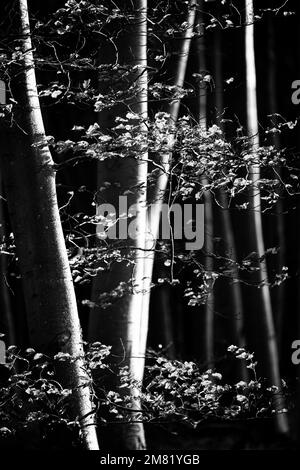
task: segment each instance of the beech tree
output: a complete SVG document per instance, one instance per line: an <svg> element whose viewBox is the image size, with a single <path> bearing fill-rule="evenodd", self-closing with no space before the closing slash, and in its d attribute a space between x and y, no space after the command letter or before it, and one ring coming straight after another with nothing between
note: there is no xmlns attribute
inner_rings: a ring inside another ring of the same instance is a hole
<svg viewBox="0 0 300 470"><path fill-rule="evenodd" d="M45 132L36 83L35 67L28 12L27 0L18 0L16 7L19 29L18 43L20 48L18 65L10 79L9 88L13 102L12 117L5 129L1 129L8 141L9 150L2 157L2 169L8 202L8 208L16 242L26 308L30 344L39 351L53 355L60 352L70 355L72 359L67 366L58 364L57 375L65 386L73 390L73 417L79 420L84 446L88 449L98 449L89 379L84 368L82 338L78 315L76 300L58 208L55 181L55 171Z"/></svg>
<svg viewBox="0 0 300 470"><path fill-rule="evenodd" d="M149 307L152 275L156 242L158 235L161 209L168 183L170 162L170 151L158 155L158 163L162 170L158 170L154 189L147 199L147 151L141 149L142 156L136 160L129 158L107 170L112 164L101 164L99 171L99 187L107 180L110 184L117 179L122 191L131 188L132 195L128 194L128 206L135 204L137 208L136 226L139 227L140 233L132 246L132 241L128 240L129 248L134 248L133 255L134 264L124 261L128 266L120 269L120 264L116 265L110 273L110 280L105 282L105 290L110 291L122 282L128 282L130 278L132 292L126 295L106 311L101 311L96 307L92 309L89 330L89 339L100 339L108 344L113 344L115 354L120 358L125 354L125 362L129 365L129 369L135 379L142 382L143 376L148 328ZM120 45L118 49L118 60L122 63L138 66L138 75L132 76L139 90L134 100L128 103L128 107L141 121L141 133L146 135L147 105L148 100L147 91L147 3L138 1L136 5L137 15L133 19L129 34L126 38L131 47L124 52L124 46ZM183 87L196 13L196 1L190 2L186 28L175 73L174 87ZM126 447L133 448L143 448L145 444L141 426L135 424L130 427L126 426L123 439ZM179 112L180 100L176 99L167 109L173 126L176 122ZM99 275L94 287L94 300L103 290L103 276ZM118 207L118 196L125 193L115 191L114 185L108 197L109 202ZM151 206L151 219L147 210ZM104 200L101 193L100 201Z"/></svg>
<svg viewBox="0 0 300 470"><path fill-rule="evenodd" d="M113 164L109 162L100 165L99 170L98 187L100 188L105 181L109 182L111 188L107 197L109 203L119 209L119 196L126 194L128 207L135 206L136 224L136 233L125 241L124 260L120 263L114 264L105 283L103 291L103 276L99 275L94 284L94 296L96 307L91 310L89 329L89 340L100 340L107 344L112 345L114 354L118 361L127 364L134 378L139 381L143 379L144 363L148 327L147 318L144 317L142 305L144 290L144 262L146 242L147 170L148 172L147 153L146 124L148 116L148 109L147 44L147 0L138 0L133 3L131 15L127 26L129 30L122 38L126 45L119 43L118 54L118 60L121 65L128 65L136 70L130 77L137 87L137 95L126 104L127 110L131 115L133 122L137 119L141 121L140 130L141 134L140 157L131 156L127 158L115 158ZM130 449L145 449L145 438L142 424L134 423L125 427L121 440L121 445ZM109 308L103 311L97 307L97 301L101 292L110 292L123 282L130 284L130 291ZM136 391L132 390L135 406L138 406ZM100 193L99 204L104 200ZM118 214L122 219L128 215Z"/></svg>
<svg viewBox="0 0 300 470"><path fill-rule="evenodd" d="M32 396L37 396L39 413L53 385L56 394L51 407L70 430L78 421L85 448L97 449L96 423L102 449L146 449L146 435L153 446L154 422L173 431L173 425L203 430L203 422L230 422L239 419L275 416L277 430L284 434L289 431L283 394L287 388L281 378L270 290L287 278L285 267L275 275L268 258L275 255L278 248L267 248L274 240L271 230L263 230L263 212L272 210L282 194L292 198L299 190L297 160L289 149L280 149L280 140L269 136L297 126L294 122L274 123L274 129L259 129L254 42L254 23L272 12L262 8L254 18L253 3L246 0L246 23L232 2L206 2L199 0L165 2L93 0L66 0L43 6L32 16L30 29L26 0L18 0L14 8L6 1L2 40L0 51L0 78L7 82L8 102L0 109L2 141L1 175L4 183L0 213L9 210L9 234L1 227L0 305L4 308L0 321L15 343L14 327L20 330L19 308L9 304L8 290L15 296L14 285L22 281L29 338L21 338L33 348L21 355L14 347L7 352L11 377L0 387L1 403L9 403L0 420L9 419L18 426L14 411L15 389L24 387L23 404L30 403L28 415L22 416L20 423L32 422ZM274 72L271 64L268 78L272 92L267 109L276 115ZM246 64L245 91L240 63L230 79L235 57L242 51ZM35 350L47 377L40 390L41 381L36 381ZM256 312L261 342L252 353L245 346L256 342ZM159 231L167 219L170 234L167 240ZM18 372L18 357L26 363L27 371ZM245 213L251 230L238 224ZM291 16L283 7L276 10L278 16ZM290 237L281 227L276 238ZM71 401L66 400L67 387L73 390ZM247 113L247 133L241 124ZM266 350L266 365L259 355ZM267 375L267 380L261 377L260 367ZM13 262L6 266L7 253ZM66 403L72 403L70 416Z"/></svg>
<svg viewBox="0 0 300 470"><path fill-rule="evenodd" d="M282 388L279 366L278 348L268 281L268 274L266 261L264 257L265 253L265 248L263 231L261 210L260 179L260 169L259 162L257 161L250 166L250 175L252 183L250 193L251 220L250 225L253 231L252 236L253 242L259 261L259 269L258 274L260 285L261 305L264 334L267 350L267 355L270 378L271 382L280 389ZM254 45L254 13L253 0L245 0L246 16L245 41L246 76L247 100L247 118L248 132L251 139L254 155L259 145L259 134L256 89L256 71ZM276 421L279 430L284 433L288 432L288 422L285 414L276 414ZM278 407L280 408L282 404L278 399Z"/></svg>
<svg viewBox="0 0 300 470"><path fill-rule="evenodd" d="M168 147L165 152L159 152L157 156L157 162L161 168L156 168L156 179L154 187L149 196L151 207L151 220L148 213L147 221L147 241L146 248L149 254L145 257L144 278L145 287L143 298L143 316L146 322L149 315L151 284L155 255L155 249L158 236L162 205L165 200L170 174L172 152L172 148L174 144L174 136L170 135L169 138ZM174 75L174 81L173 86L180 88L184 86L185 79L191 44L194 34L194 29L196 17L196 8L197 4L196 0L189 1L189 9L186 27L182 40ZM174 99L168 106L166 111L169 116L171 126L175 126L179 115L181 99Z"/></svg>

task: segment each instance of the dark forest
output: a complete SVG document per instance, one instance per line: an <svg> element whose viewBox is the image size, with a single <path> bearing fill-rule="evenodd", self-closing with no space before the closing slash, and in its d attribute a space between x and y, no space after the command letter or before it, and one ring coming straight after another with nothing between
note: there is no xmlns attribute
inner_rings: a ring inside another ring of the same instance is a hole
<svg viewBox="0 0 300 470"><path fill-rule="evenodd" d="M298 450L300 443L300 269L300 178L300 4L295 0L122 0L5 0L1 2L0 26L0 448L4 450L95 450L116 452L139 451Z"/></svg>

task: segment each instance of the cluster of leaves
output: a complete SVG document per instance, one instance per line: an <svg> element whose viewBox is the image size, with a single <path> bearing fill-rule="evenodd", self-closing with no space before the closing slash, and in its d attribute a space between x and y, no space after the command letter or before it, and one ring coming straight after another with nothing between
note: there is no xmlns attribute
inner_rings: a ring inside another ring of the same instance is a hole
<svg viewBox="0 0 300 470"><path fill-rule="evenodd" d="M79 423L72 415L72 403L74 390L62 386L57 374L59 368L66 366L79 358L61 352L52 357L37 352L31 348L22 351L15 346L9 346L6 351L6 363L0 365L0 448L17 447L34 450L39 449L63 449L75 447L80 447L81 439ZM109 367L105 362L111 348L98 343L86 345L85 358L86 372L91 375L94 370L98 371Z"/></svg>
<svg viewBox="0 0 300 470"><path fill-rule="evenodd" d="M282 381L282 389L267 385L266 381L256 378L256 364L253 355L241 348L230 346L227 350L234 355L236 360L245 361L245 367L252 372L252 379L247 382L242 381L232 384L225 383L220 372L213 370L204 370L193 362L183 362L176 360L170 360L153 352L150 361L151 365L146 366L146 373L143 386L131 379L127 368L122 369L120 375L120 392L108 392L104 404L110 407L110 414L115 420L122 421L141 420L145 422L185 423L194 428L206 421L222 421L272 417L276 413L285 413L288 409L278 406L278 398L287 392L286 384ZM126 390L139 390L140 399L138 408L131 394L126 395Z"/></svg>
<svg viewBox="0 0 300 470"><path fill-rule="evenodd" d="M267 249L264 255L260 257L254 251L239 262L232 259L229 252L227 256L216 253L207 254L218 263L213 271L207 272L200 254L196 252L184 252L184 248L173 256L169 243L159 241L156 249L157 263L162 266L162 274L150 284L152 289L164 285L182 289L182 296L190 307L196 307L206 303L207 297L218 279L224 279L230 282L239 282L243 284L260 288L264 285L274 288L279 286L289 278L289 272L287 266L282 266L280 272L272 272L268 281L255 282L252 277L259 271L260 265L264 260L276 255L278 251L276 248ZM110 246L109 251L105 245L101 248L94 248L79 250L79 254L70 260L71 268L75 285L79 286L89 284L97 273L110 270L114 263L132 265L132 251L123 246ZM122 282L112 291L103 293L96 299L91 300L87 299L82 300L82 304L91 307L99 306L105 309L125 295L132 292L133 287L131 276L127 282Z"/></svg>
<svg viewBox="0 0 300 470"><path fill-rule="evenodd" d="M254 149L249 136L239 136L231 142L227 141L220 127L213 125L206 131L189 116L179 118L177 127L173 125L168 114L161 112L156 114L153 122L143 122L136 113L128 112L126 116L116 118L116 126L109 132L105 131L97 122L85 129L81 126L76 126L72 129L79 135L75 140L53 142L53 147L58 154L69 152L73 159L92 158L99 160L130 157L140 159L143 152L148 151L150 161L154 167L150 181L156 179L158 171L166 171L172 181L171 204L174 199L184 201L192 197L199 201L207 191L211 192L218 203L218 191L223 190L228 196L228 204L233 205L233 201L236 200L235 206L240 209L247 209L248 203L240 205L240 196L247 196L249 190L253 185L262 192L263 210L270 210L283 194L295 194L299 192L299 177L297 169L292 167L293 158L271 146L261 146ZM263 177L253 182L250 171L254 165L263 172ZM162 156L170 153L171 167L167 170L160 163ZM147 125L147 133L142 131ZM125 195L129 188L124 188Z"/></svg>
<svg viewBox="0 0 300 470"><path fill-rule="evenodd" d="M139 421L155 423L171 423L186 424L195 428L204 421L218 421L269 417L276 413L285 413L288 409L278 407L278 395L287 393L287 387L283 381L281 391L256 377L256 363L252 354L235 346L230 346L228 350L236 360L243 361L253 377L247 382L242 381L232 384L224 383L221 372L214 370L205 370L194 362L171 361L160 353L149 351L144 382L142 386L131 378L127 367L117 368L111 365L111 348L97 342L86 346L85 362L88 373L93 376L93 385L98 412L98 425L102 426L110 422L126 422ZM80 435L78 422L70 417L70 408L73 391L62 387L54 374L58 363L66 363L77 359L59 352L53 359L30 348L22 353L13 345L7 351L6 364L2 364L0 370L0 447L19 446L26 448L56 448L80 445ZM119 390L111 391L106 388L104 378L110 374L119 377ZM139 400L135 399L138 393Z"/></svg>
<svg viewBox="0 0 300 470"><path fill-rule="evenodd" d="M121 12L116 8L110 11L107 6L104 5L105 2L94 2L82 0L78 1L74 0L68 0L65 4L63 8L59 8L52 16L50 20L45 23L41 21L37 22L36 26L36 30L45 33L62 36L73 33L77 34L79 30L88 34L92 32L97 32L100 34L105 24L111 21L111 19L119 16Z"/></svg>
<svg viewBox="0 0 300 470"><path fill-rule="evenodd" d="M66 82L70 85L76 78L69 73L75 71L97 70L99 65L99 50L104 46L111 47L115 58L115 64L118 69L118 49L124 38L136 22L137 11L131 2L120 2L109 0L100 1L68 0L63 7L53 12L45 18L37 17L33 31L33 38L38 48L36 54L42 58L36 62L42 70L50 65L58 70L58 83L64 86ZM186 17L190 2L177 1L172 3L156 2L148 6L147 12L150 50L149 57L155 67L164 65L167 59L172 56L172 41L182 35L189 26L186 22ZM98 79L102 82L102 70L100 65ZM115 77L113 68L111 79ZM71 48L69 44L75 44L75 47ZM123 72L126 73L126 67L123 67ZM49 54L45 58L45 51Z"/></svg>
<svg viewBox="0 0 300 470"><path fill-rule="evenodd" d="M95 0L67 0L62 8L43 16L40 12L32 23L32 37L35 48L36 67L47 72L46 80L40 80L41 96L71 104L92 106L98 111L125 101L136 92L133 75L140 73L125 64L119 58L122 45L136 21L137 12L130 2L118 2L110 0L101 1ZM177 52L174 46L190 26L186 21L190 1L161 2L157 1L149 5L148 12L149 72L156 75L171 65L173 56L177 60ZM12 41L11 36L2 38L0 76L7 81L17 73L23 56L18 39ZM209 21L207 29L216 28L240 27L241 19L237 9L233 9L229 2L222 2L208 15ZM150 85L150 95L156 100L162 101L185 96L190 90L176 89L171 85L163 85L157 82ZM112 48L113 57L110 64L103 64L99 58L99 49ZM203 25L195 24L194 37L201 35ZM103 96L99 95L99 85L106 90ZM54 78L49 84L49 72ZM239 22L230 20L234 15ZM207 81L207 76L199 81Z"/></svg>
<svg viewBox="0 0 300 470"><path fill-rule="evenodd" d="M0 372L0 446L19 446L27 448L60 448L60 437L64 438L64 447L71 447L79 444L79 430L78 423L70 419L70 402L73 391L63 387L55 378L55 366L60 359L59 355L54 361L30 348L21 353L16 346L10 346L6 353L6 363L1 365Z"/></svg>

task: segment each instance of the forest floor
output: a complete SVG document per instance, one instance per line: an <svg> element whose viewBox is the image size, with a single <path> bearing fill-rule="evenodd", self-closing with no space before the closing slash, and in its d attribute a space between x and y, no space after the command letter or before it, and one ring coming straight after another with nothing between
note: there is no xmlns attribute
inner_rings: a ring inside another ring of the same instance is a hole
<svg viewBox="0 0 300 470"><path fill-rule="evenodd" d="M297 443L290 438L276 433L270 420L266 422L257 420L251 422L233 423L216 423L208 425L199 426L199 429L195 431L183 426L174 427L152 426L147 429L147 441L149 450L252 450L297 450Z"/></svg>

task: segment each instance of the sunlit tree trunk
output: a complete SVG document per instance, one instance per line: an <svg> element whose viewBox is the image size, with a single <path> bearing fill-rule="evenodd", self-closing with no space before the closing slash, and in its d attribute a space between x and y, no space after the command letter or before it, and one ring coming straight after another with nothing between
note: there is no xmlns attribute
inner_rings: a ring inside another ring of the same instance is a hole
<svg viewBox="0 0 300 470"><path fill-rule="evenodd" d="M256 73L254 43L254 19L253 0L245 0L246 14L245 41L246 73L247 109L247 114L248 132L252 142L252 147L254 154L259 145L259 137L256 86ZM262 318L267 351L267 358L269 370L269 379L271 383L281 389L281 382L276 334L275 329L269 288L268 283L268 277L266 261L264 259L260 261L259 280L261 284L259 292L261 297ZM251 226L254 246L260 260L265 255L265 249L263 233L261 210L261 198L259 186L260 174L260 169L259 162L251 165L250 172L250 176L252 183L250 197L251 219ZM288 432L288 423L286 414L276 414L276 423L278 430L283 433ZM280 410L283 406L283 401L279 396L276 402L276 408Z"/></svg>
<svg viewBox="0 0 300 470"><path fill-rule="evenodd" d="M232 275L233 279L230 285L229 295L231 295L233 309L232 314L233 340L234 344L244 349L246 345L245 332L243 303L241 288L239 282L239 272L235 265L237 261L236 241L231 218L228 198L226 192L221 189L219 195L221 207L221 216L223 228L223 235L230 258L233 262L232 267ZM224 88L223 77L222 54L221 31L215 33L214 51L215 75L215 97L216 119L219 126L223 131L222 116L224 109ZM240 376L243 380L247 380L248 376L244 361L238 361L238 371Z"/></svg>
<svg viewBox="0 0 300 470"><path fill-rule="evenodd" d="M144 286L143 309L143 317L146 322L149 314L149 308L151 288L151 283L155 253L155 247L158 236L162 205L166 191L168 186L171 154L169 150L158 155L158 162L163 169L157 171L157 178L153 195L150 196L151 200L151 219L147 218L147 255L145 259L144 272ZM189 11L187 19L187 25L178 56L178 63L176 69L173 85L183 88L186 72L188 62L196 15L196 10L197 0L190 0L189 7ZM179 114L180 104L180 100L174 100L166 110L170 115L171 122L175 125ZM169 145L172 149L173 139L171 135Z"/></svg>
<svg viewBox="0 0 300 470"><path fill-rule="evenodd" d="M205 272L208 277L208 281L212 286L213 282L212 276L214 267L213 256L214 249L213 236L213 203L210 191L205 191L204 195L205 219L204 217L205 237L204 245L205 257ZM204 345L205 361L209 367L213 366L214 358L214 293L212 288L205 305L205 318ZM199 68L198 72L200 76L205 75L206 65L205 29L204 16L204 0L198 0L198 13L199 31L200 35L197 41L198 58L199 62ZM199 93L199 123L204 132L207 128L207 94L206 83L200 80ZM204 186L208 184L207 178L203 175L202 182Z"/></svg>
<svg viewBox="0 0 300 470"><path fill-rule="evenodd" d="M138 92L128 105L131 111L139 115L142 121L140 131L144 137L143 144L139 158L129 157L107 162L99 166L98 175L98 190L106 180L112 185L105 193L106 200L116 208L119 208L119 196L126 193L128 208L134 204L136 205L136 215L135 219L137 230L136 238L124 240L125 249L121 251L128 259L112 265L109 272L98 276L93 287L93 298L96 304L90 313L89 334L89 340L99 340L113 347L113 355L116 363L123 366L127 365L133 378L139 382L143 380L144 365L148 327L148 318L143 315L142 307L144 284L143 278L145 257L146 237L147 170L148 172L147 135L148 99L147 94L148 86L147 63L147 0L136 0L128 3L134 7L134 17L127 26L128 31L122 39L118 52L118 59L120 63L132 66L139 66L138 70L132 76L138 88ZM143 425L136 422L123 426L117 425L119 445L127 449L138 450L146 447ZM130 292L118 299L107 309L101 309L97 303L101 293L111 291L123 282L130 287ZM134 389L122 391L132 395L134 406L138 410L138 391ZM117 377L108 385L114 388L118 385ZM98 205L103 202L103 195L99 193Z"/></svg>
<svg viewBox="0 0 300 470"><path fill-rule="evenodd" d="M157 161L162 169L156 169L157 173L157 177L154 189L149 195L148 200L149 206L151 203L151 219L148 211L147 223L146 256L144 266L144 280L143 315L144 321L148 321L149 313L151 289L151 285L155 255L155 248L158 237L162 205L164 202L169 180L170 164L172 156L172 151L168 150L165 152L160 152L157 157ZM178 56L178 61L175 72L174 80L173 84L178 87L183 87L188 63L196 16L196 12L197 0L190 0L187 19L187 24ZM163 300L162 304L163 312L163 322L165 327L170 328L170 331L166 331L166 341L169 337L171 342L172 335L172 313L167 305L169 292L163 286L161 293ZM172 102L165 111L169 114L172 125L176 125L179 113L181 103L180 99L172 101ZM173 344L168 351L170 357L174 357L175 353ZM174 138L171 134L169 142L169 147L171 150L174 143Z"/></svg>
<svg viewBox="0 0 300 470"><path fill-rule="evenodd" d="M27 0L18 0L16 4L20 27L20 35L18 39L21 44L22 52L21 66L10 84L13 97L17 103L13 109L15 125L7 129L6 135L9 140L10 150L2 158L2 168L8 202L9 212L15 238L26 306L30 344L38 351L52 355L61 351L80 358L74 362L57 368L57 377L65 387L70 387L73 391L73 417L80 420L83 443L87 449L98 449L98 444L93 419L91 398L88 378L84 371L82 357L83 352L81 333L74 290L57 203L54 164L47 144L38 95L28 13Z"/></svg>

